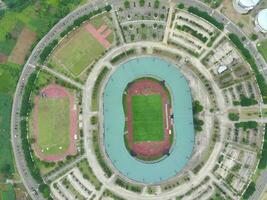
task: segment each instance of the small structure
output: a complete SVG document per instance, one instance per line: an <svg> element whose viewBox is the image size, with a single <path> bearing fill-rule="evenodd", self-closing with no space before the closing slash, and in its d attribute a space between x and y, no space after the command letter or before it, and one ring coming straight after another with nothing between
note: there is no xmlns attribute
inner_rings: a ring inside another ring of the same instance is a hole
<svg viewBox="0 0 267 200"><path fill-rule="evenodd" d="M258 4L260 0L233 0L233 6L237 12L239 12L241 14L245 14L249 12L251 10Z"/></svg>
<svg viewBox="0 0 267 200"><path fill-rule="evenodd" d="M267 33L267 8L262 10L257 14L257 15L255 19L255 22L256 26L261 32L266 33Z"/></svg>
<svg viewBox="0 0 267 200"><path fill-rule="evenodd" d="M227 66L223 65L219 66L217 70L218 74L221 74L228 69Z"/></svg>

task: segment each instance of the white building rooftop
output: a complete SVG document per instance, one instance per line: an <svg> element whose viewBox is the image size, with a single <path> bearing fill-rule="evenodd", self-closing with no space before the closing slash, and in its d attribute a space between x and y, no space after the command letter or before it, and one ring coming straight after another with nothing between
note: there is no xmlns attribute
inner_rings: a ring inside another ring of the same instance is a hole
<svg viewBox="0 0 267 200"><path fill-rule="evenodd" d="M244 14L248 12L254 8L260 1L261 0L233 0L233 5L236 11L242 14Z"/></svg>
<svg viewBox="0 0 267 200"><path fill-rule="evenodd" d="M257 26L260 30L260 31L265 32L267 32L267 8L262 10L261 10L258 14L256 18L256 22L255 22Z"/></svg>

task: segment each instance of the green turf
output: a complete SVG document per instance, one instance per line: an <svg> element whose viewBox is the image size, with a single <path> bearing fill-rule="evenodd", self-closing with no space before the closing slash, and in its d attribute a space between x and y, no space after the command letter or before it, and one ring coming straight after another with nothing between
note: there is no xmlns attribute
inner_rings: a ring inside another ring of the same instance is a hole
<svg viewBox="0 0 267 200"><path fill-rule="evenodd" d="M134 142L149 141L159 141L164 140L164 127L163 118L162 105L163 107L162 99L161 95L154 94L152 95L138 95L132 96L132 100L133 130L133 136Z"/></svg>
<svg viewBox="0 0 267 200"><path fill-rule="evenodd" d="M257 45L258 50L262 55L264 58L266 62L267 60L267 39L265 40L264 40L258 44L260 44L260 46Z"/></svg>
<svg viewBox="0 0 267 200"><path fill-rule="evenodd" d="M16 198L14 189L12 185L10 184L3 186L0 187L0 199L3 200L15 200Z"/></svg>
<svg viewBox="0 0 267 200"><path fill-rule="evenodd" d="M57 49L55 53L52 57L52 62L56 64L55 68L60 68L64 67L66 68L76 76L77 76L82 72L102 54L105 50L105 49L88 31L83 28L82 28L76 32L71 38L72 39L65 39L68 41L63 41L61 46Z"/></svg>
<svg viewBox="0 0 267 200"><path fill-rule="evenodd" d="M69 98L61 98L55 99L51 98L45 99L40 98L38 106L39 111L38 112L38 146L44 150L44 155L52 155L57 154L64 153L68 147L70 143L70 121ZM60 146L63 149L59 149Z"/></svg>

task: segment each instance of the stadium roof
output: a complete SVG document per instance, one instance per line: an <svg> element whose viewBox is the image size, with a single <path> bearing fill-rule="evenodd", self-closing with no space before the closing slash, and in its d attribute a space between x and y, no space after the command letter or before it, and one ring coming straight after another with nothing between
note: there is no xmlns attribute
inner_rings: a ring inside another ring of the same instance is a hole
<svg viewBox="0 0 267 200"><path fill-rule="evenodd" d="M259 2L261 0L239 0L239 2L242 6L247 7L252 7L256 6Z"/></svg>
<svg viewBox="0 0 267 200"><path fill-rule="evenodd" d="M257 19L258 21L258 25L265 31L267 31L267 8L262 10L258 13Z"/></svg>

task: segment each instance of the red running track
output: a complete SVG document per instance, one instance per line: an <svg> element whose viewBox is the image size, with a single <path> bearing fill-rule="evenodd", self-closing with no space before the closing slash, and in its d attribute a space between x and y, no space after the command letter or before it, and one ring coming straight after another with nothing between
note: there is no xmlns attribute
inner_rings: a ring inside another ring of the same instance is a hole
<svg viewBox="0 0 267 200"><path fill-rule="evenodd" d="M159 82L148 79L144 79L146 80L141 80L131 84L128 89L127 98L127 116L128 134L128 138L129 146L132 152L138 156L145 157L145 158L158 157L162 156L164 153L169 151L171 145L170 140L169 130L171 129L170 106L169 105L167 93ZM160 94L162 97L162 110L164 115L163 120L164 118L164 141L150 141L138 142L134 142L133 137L132 113L132 95L148 95L150 94ZM169 126L167 129L166 118L168 119ZM167 106L168 113L166 117L166 107L166 104Z"/></svg>
<svg viewBox="0 0 267 200"><path fill-rule="evenodd" d="M36 96L34 100L34 135L35 143L33 144L33 148L37 156L42 160L49 162L56 162L62 160L68 155L75 155L76 153L75 135L77 131L77 120L78 122L77 110L73 107L75 107L75 101L74 96L69 93L65 88L55 84L52 84L42 89L39 96ZM70 144L67 150L63 154L57 155L47 155L43 154L43 153L38 145L38 106L39 98L43 98L40 95L44 94L46 99L47 98L64 98L68 97L69 98L70 106Z"/></svg>

